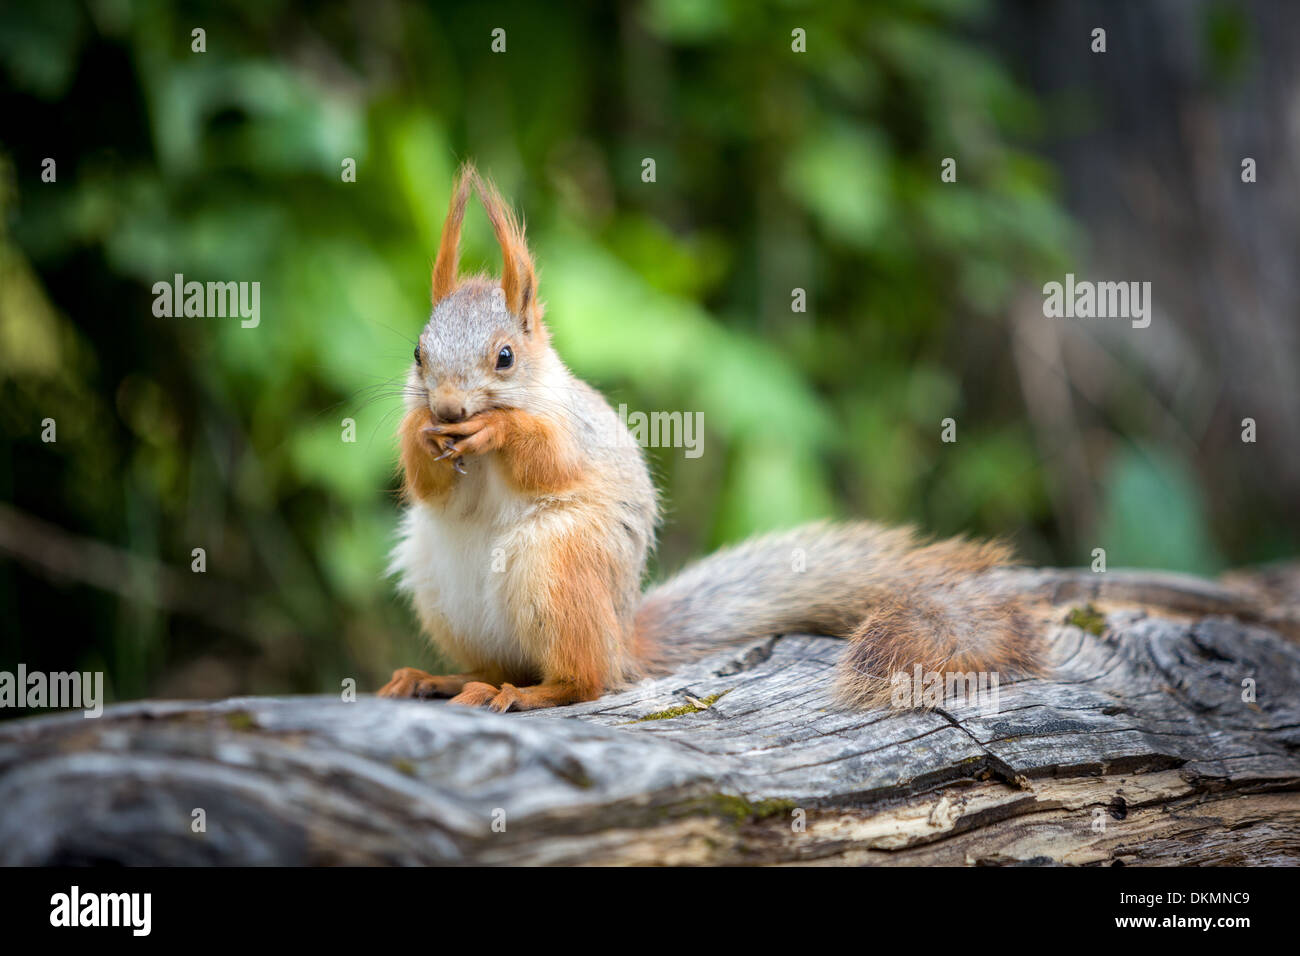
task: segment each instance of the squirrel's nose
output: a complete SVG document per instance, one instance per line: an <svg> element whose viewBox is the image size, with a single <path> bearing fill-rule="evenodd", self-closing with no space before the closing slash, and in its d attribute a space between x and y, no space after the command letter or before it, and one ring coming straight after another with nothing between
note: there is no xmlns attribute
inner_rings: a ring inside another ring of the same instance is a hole
<svg viewBox="0 0 1300 956"><path fill-rule="evenodd" d="M435 412L439 419L448 423L456 423L462 421L466 416L466 410L463 405L453 402L440 402L436 405Z"/></svg>

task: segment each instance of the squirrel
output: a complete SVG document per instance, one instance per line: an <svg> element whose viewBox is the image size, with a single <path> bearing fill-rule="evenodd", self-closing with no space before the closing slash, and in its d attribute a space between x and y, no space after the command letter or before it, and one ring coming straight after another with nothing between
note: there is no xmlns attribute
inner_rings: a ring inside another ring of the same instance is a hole
<svg viewBox="0 0 1300 956"><path fill-rule="evenodd" d="M782 633L812 633L847 638L833 690L848 707L876 707L891 702L891 676L921 667L928 673L1041 673L1040 649L1027 608L984 573L1011 560L1003 544L955 539L926 543L911 530L868 523L818 524L766 535L715 553L642 594L642 580L661 514L643 451L602 395L570 372L550 344L534 263L519 219L469 162L458 173L432 272L432 313L416 344L404 391L406 412L399 427L401 485L405 506L391 566L429 638L465 671L447 676L401 667L379 692L380 696L430 698L502 712L552 707L585 701L715 650ZM471 191L479 196L503 255L501 280L457 274L461 227Z"/></svg>

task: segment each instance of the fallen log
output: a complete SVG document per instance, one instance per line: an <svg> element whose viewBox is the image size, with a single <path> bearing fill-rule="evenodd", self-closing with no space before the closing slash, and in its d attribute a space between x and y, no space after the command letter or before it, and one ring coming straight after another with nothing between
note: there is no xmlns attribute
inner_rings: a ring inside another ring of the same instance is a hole
<svg viewBox="0 0 1300 956"><path fill-rule="evenodd" d="M963 701L922 712L846 711L833 704L829 688L840 641L809 635L776 636L721 653L594 702L545 712L499 715L432 702L320 697L121 703L94 720L70 713L0 724L0 864L714 864L725 863L982 864L1295 864L1300 858L1300 566L1210 581L1164 573L1020 570L1003 573L1040 607L1053 676L1001 683L996 710Z"/></svg>

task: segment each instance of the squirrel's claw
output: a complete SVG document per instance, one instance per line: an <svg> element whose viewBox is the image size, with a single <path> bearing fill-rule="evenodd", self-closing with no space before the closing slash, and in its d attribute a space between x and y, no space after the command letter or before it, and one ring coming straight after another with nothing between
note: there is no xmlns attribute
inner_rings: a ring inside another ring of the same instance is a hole
<svg viewBox="0 0 1300 956"><path fill-rule="evenodd" d="M441 449L441 453L434 456L431 461L437 462L453 458L451 463L455 471L465 476L467 472L462 462L461 450L457 448L454 441L446 441L445 445L439 445L433 435L443 432L440 427L426 426L422 431L429 442L435 445L434 450Z"/></svg>
<svg viewBox="0 0 1300 956"><path fill-rule="evenodd" d="M461 450L457 448L454 441L447 441L440 454L434 456L432 460L436 462L452 458L451 465L458 474L463 475L467 474L461 455ZM426 433L431 431L440 432L440 428L426 428Z"/></svg>

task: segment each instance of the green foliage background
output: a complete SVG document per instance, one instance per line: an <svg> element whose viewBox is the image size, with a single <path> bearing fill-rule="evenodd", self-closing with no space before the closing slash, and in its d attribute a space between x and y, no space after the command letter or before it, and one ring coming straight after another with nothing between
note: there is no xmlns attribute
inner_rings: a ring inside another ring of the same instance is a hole
<svg viewBox="0 0 1300 956"><path fill-rule="evenodd" d="M1083 562L1092 544L1061 534L1009 354L1005 314L1014 295L1070 268L1078 241L1057 200L1052 168L1033 153L1044 111L978 38L986 5L972 0L570 4L511 3L379 4L47 2L0 10L3 197L0 279L3 409L0 498L62 531L172 568L206 599L166 592L144 564L124 574L130 596L3 561L4 666L105 668L115 696L335 690L348 675L371 688L397 664L434 663L384 573L395 525L395 392L428 309L428 275L455 166L471 156L526 216L557 348L574 370L628 408L703 411L707 432L701 459L668 448L651 452L668 511L658 559L665 567L754 531L826 516L917 522L932 532L1009 535L1031 562ZM1199 517L1196 482L1160 454L1129 456L1108 515L1112 564L1155 562L1213 570L1220 561ZM154 318L150 286L178 272L188 279L261 281L261 327L242 330L237 320ZM473 211L462 265L497 269L489 231ZM1147 554L1141 517L1155 502L1178 550ZM944 156L960 156L958 184L939 181ZM192 548L207 549L207 575L189 574ZM939 442L941 419L958 420L958 443ZM791 53L792 27L807 29L809 53ZM45 156L57 158L57 184L39 182ZM340 442L342 418L357 419L358 442ZM490 52L492 28L507 29L507 53ZM57 420L57 444L39 441L43 418ZM207 53L190 52L191 28L205 28ZM642 158L656 159L657 183L641 182ZM344 157L357 160L357 183L340 181ZM793 288L807 290L808 312L791 312Z"/></svg>

